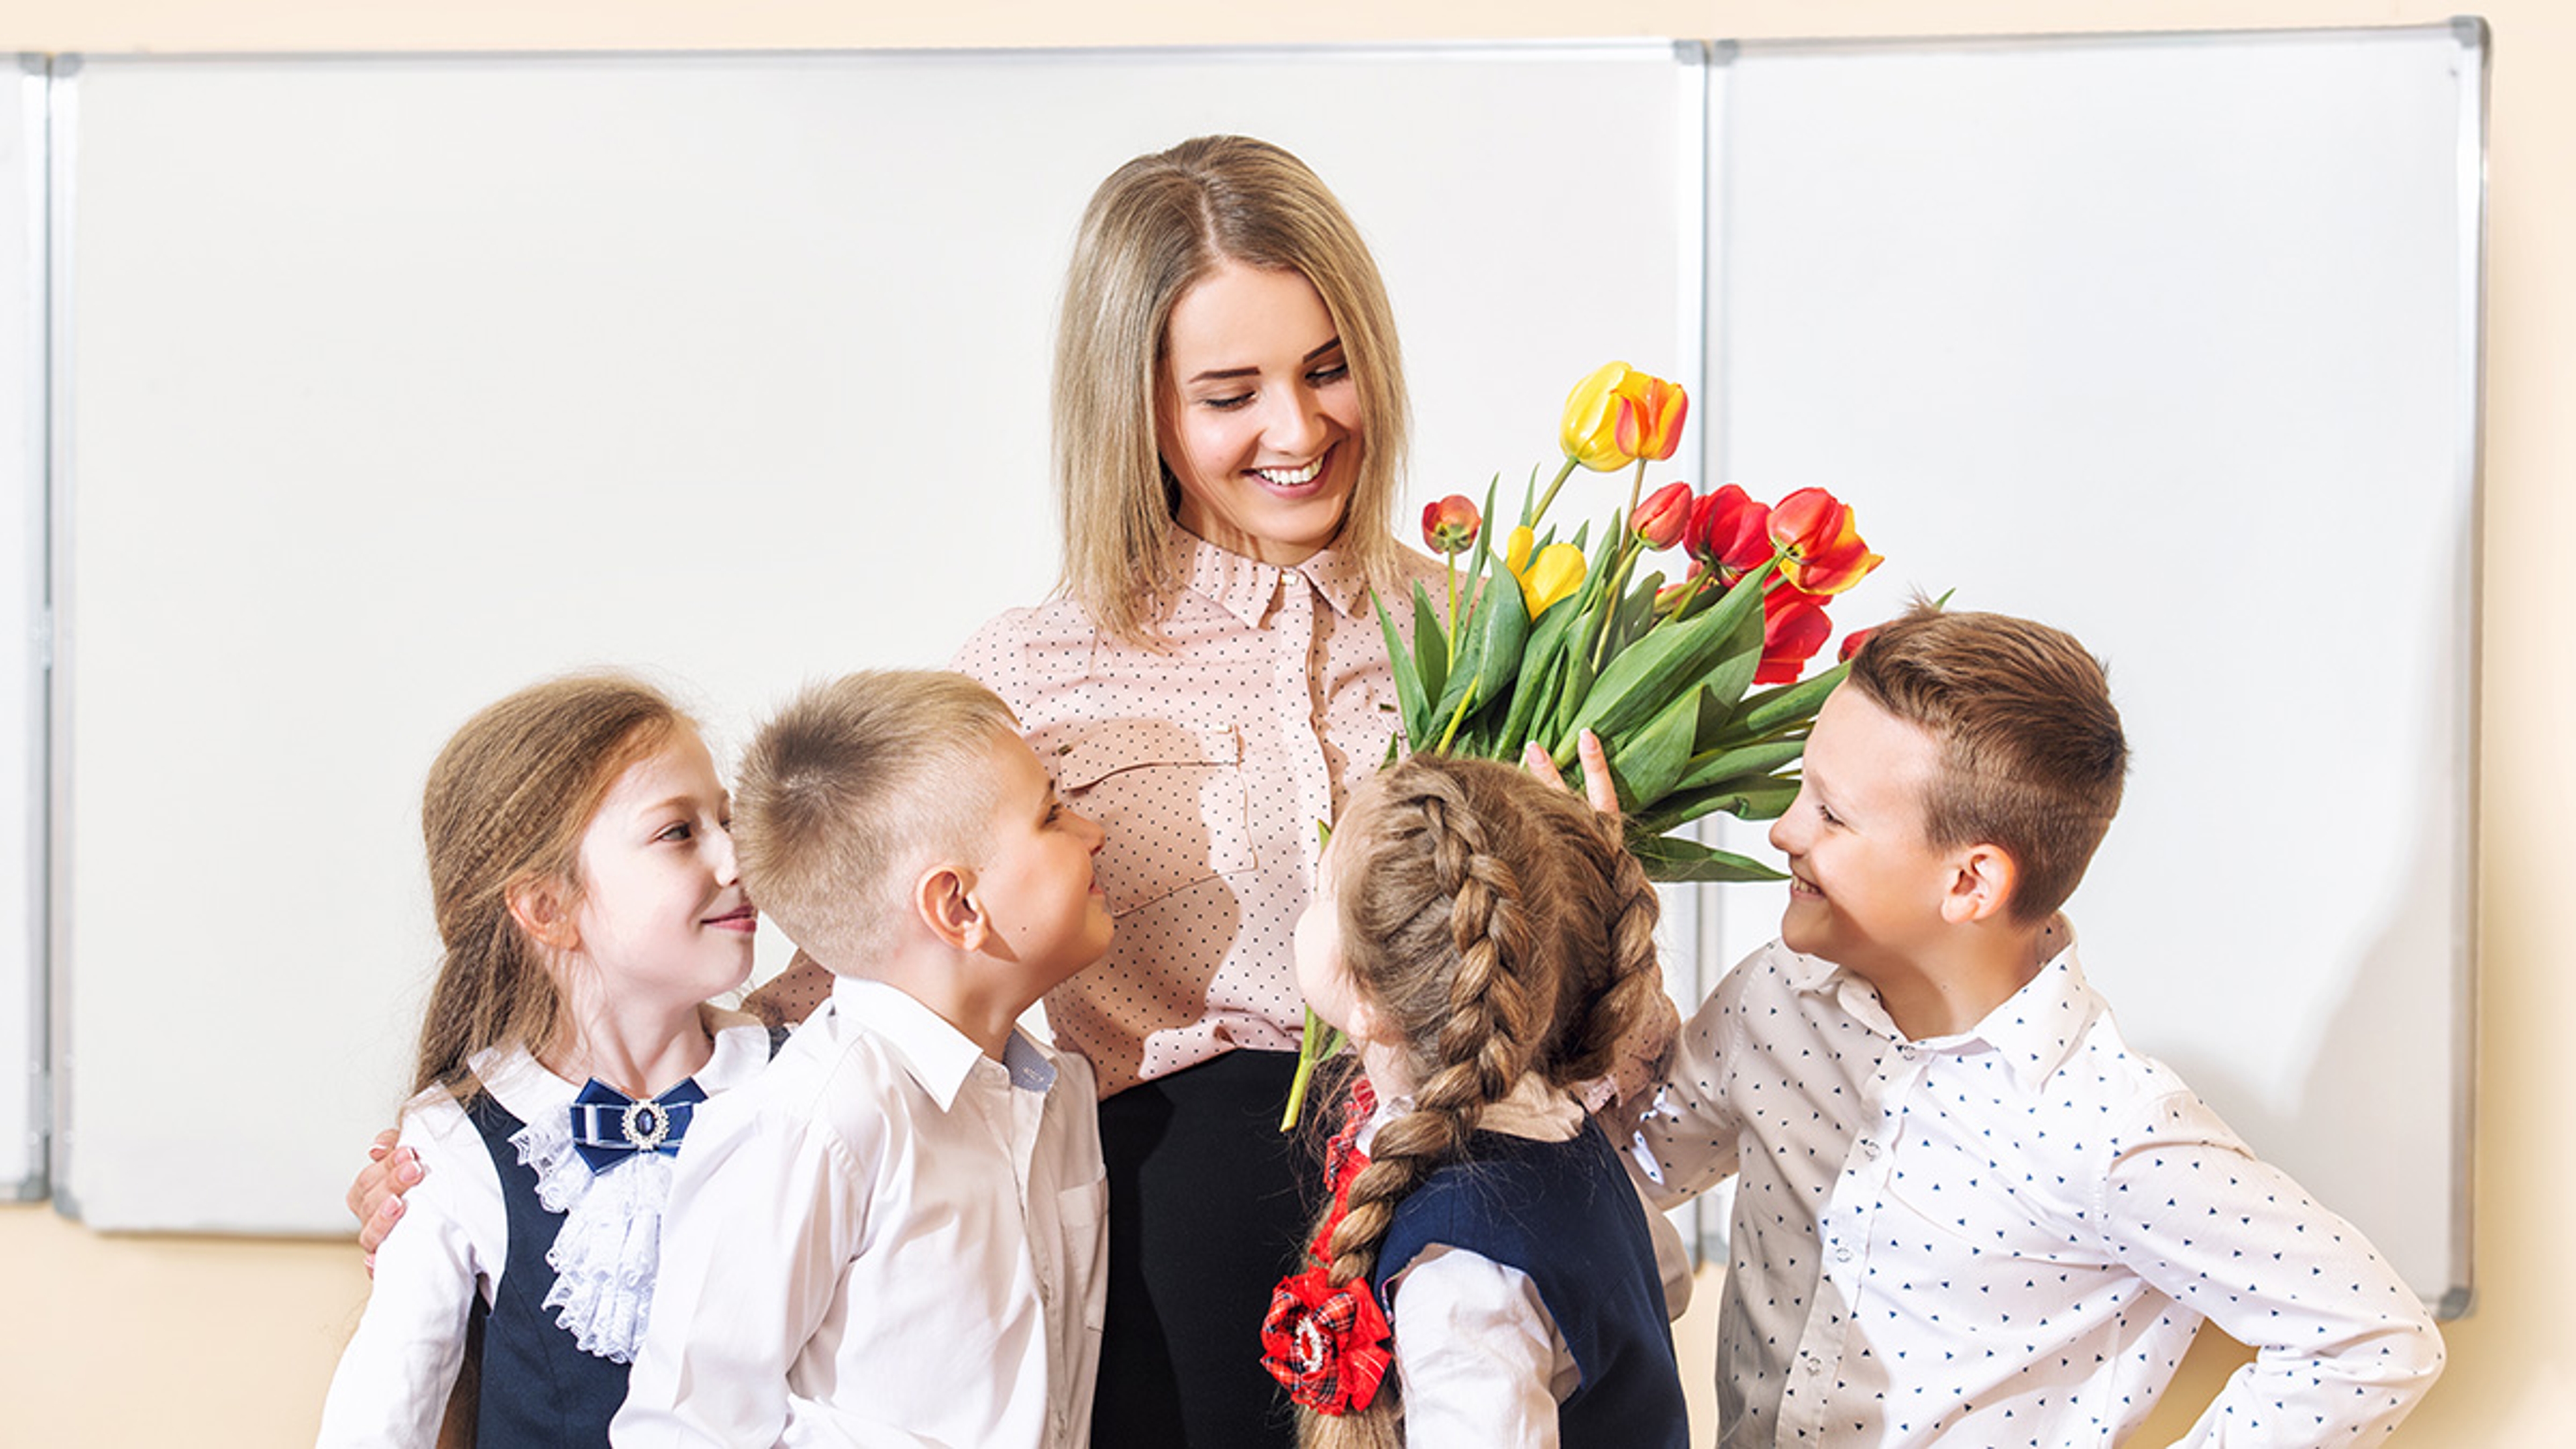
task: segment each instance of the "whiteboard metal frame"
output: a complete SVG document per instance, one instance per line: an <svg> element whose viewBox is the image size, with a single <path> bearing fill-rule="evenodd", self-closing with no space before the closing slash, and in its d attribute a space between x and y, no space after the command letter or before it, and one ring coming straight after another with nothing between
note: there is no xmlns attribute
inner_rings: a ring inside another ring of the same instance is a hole
<svg viewBox="0 0 2576 1449"><path fill-rule="evenodd" d="M62 907L71 875L68 813L59 809L68 775L70 691L60 687L71 635L59 602L66 592L74 469L70 359L74 356L71 298L76 269L72 225L76 202L71 184L77 150L77 56L56 56L51 63L47 84L49 202L47 210L47 405L45 653L47 672L45 749L42 758L45 802L42 930L46 965L50 1041L47 1057L52 1202L59 1215L78 1220L81 1214L67 1171L73 1144L67 1127L72 1090L69 1054L72 989L67 970L70 913Z"/></svg>
<svg viewBox="0 0 2576 1449"><path fill-rule="evenodd" d="M2475 65L2474 79L2461 85L2459 177L2460 254L2464 260L2458 305L2464 319L2458 373L2465 430L2458 442L2457 479L2468 498L2470 517L2461 565L2472 588L2460 623L2465 711L2460 768L2465 784L2460 825L2462 848L2454 861L2460 898L2468 904L2457 924L2454 1039L2461 1067L2454 1095L2456 1154L2450 1183L2455 1221L2462 1225L2454 1246L2453 1283L2431 1307L2437 1317L2454 1320L2471 1312L2475 1301L2475 1220L2472 1194L2475 1168L2477 1013L2480 952L2478 909L2482 723L2485 338L2488 102L2493 51L2489 26L2481 17L2457 17L2449 23L2456 44Z"/></svg>
<svg viewBox="0 0 2576 1449"><path fill-rule="evenodd" d="M29 872L22 886L30 927L15 949L24 956L27 1018L24 1040L28 1110L25 1121L8 1129L25 1133L27 1174L14 1182L0 1182L0 1200L36 1201L51 1192L50 968L46 951L46 677L48 666L45 496L50 428L48 344L49 187L49 61L42 54L19 54L16 101L25 153L21 244L26 248L26 274L15 279L29 324L17 364L24 369L20 401L26 436L18 462L16 506L24 511L30 529L19 562L28 577L21 601L29 626L20 636L32 705L24 724L32 750L20 764L28 808L22 823Z"/></svg>

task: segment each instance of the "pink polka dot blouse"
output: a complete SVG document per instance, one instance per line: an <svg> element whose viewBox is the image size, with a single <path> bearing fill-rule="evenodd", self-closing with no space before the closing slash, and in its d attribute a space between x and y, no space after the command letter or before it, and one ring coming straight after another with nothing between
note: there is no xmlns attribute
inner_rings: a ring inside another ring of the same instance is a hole
<svg viewBox="0 0 2576 1449"><path fill-rule="evenodd" d="M1003 613L970 638L952 662L1008 701L1068 800L1107 829L1097 871L1117 924L1108 957L1051 994L1045 1005L1055 1038L1093 1061L1103 1094L1211 1059L1234 1047L1296 1050L1303 1006L1293 979L1291 932L1312 891L1320 821L1330 821L1350 786L1380 765L1400 724L1384 641L1360 568L1330 548L1286 569L1231 553L1175 530L1184 586L1158 649L1111 640L1069 599ZM1439 579L1440 564L1407 552L1407 581ZM1390 609L1409 636L1411 607L1391 598Z"/></svg>

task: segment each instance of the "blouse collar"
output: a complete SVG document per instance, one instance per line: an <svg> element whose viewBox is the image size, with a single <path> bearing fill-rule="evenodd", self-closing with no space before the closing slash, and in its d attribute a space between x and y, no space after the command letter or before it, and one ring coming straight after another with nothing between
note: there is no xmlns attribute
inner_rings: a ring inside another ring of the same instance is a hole
<svg viewBox="0 0 2576 1449"><path fill-rule="evenodd" d="M1359 617L1368 609L1368 579L1354 556L1336 546L1327 546L1296 565L1283 567L1238 554L1195 536L1175 523L1169 548L1177 566L1174 571L1190 591L1200 594L1248 626L1260 627L1272 613L1284 577L1294 574L1314 588L1337 613L1347 618Z"/></svg>

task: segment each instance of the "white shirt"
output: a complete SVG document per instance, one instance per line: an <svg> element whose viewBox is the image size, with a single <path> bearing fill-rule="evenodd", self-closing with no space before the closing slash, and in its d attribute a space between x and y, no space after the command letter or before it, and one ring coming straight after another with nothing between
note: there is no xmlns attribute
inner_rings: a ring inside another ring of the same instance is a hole
<svg viewBox="0 0 2576 1449"><path fill-rule="evenodd" d="M1105 1297L1106 1195L1089 1064L1014 1034L1001 1063L909 995L882 983L843 977L756 1084L700 1108L673 1184L655 1313L611 1437L619 1446L822 1444L975 1446L979 1449L1079 1449L1086 1444Z"/></svg>
<svg viewBox="0 0 2576 1449"><path fill-rule="evenodd" d="M1639 1134L1677 1199L1742 1166L1719 1331L1720 1444L2114 1446L2145 1420L2204 1316L2261 1353L2232 1379L2183 1443L2228 1447L2376 1442L2409 1411L2441 1368L2442 1345L2421 1303L2359 1233L2250 1151L2166 1066L2130 1049L2068 947L1968 1033L1908 1041L1863 980L1774 942L1737 967L1685 1028L1663 1103Z"/></svg>
<svg viewBox="0 0 2576 1449"><path fill-rule="evenodd" d="M432 1446L463 1357L466 1324L475 1295L492 1304L507 1262L507 1219L498 1170L477 1128L446 1090L434 1087L415 1098L404 1111L398 1143L418 1152L427 1175L405 1197L405 1215L377 1253L372 1292L360 1323L338 1366L326 1401L318 1441L321 1446ZM564 1119L581 1085L554 1075L520 1049L479 1055L471 1065L485 1088L522 1123ZM767 1031L739 1014L707 1008L701 1014L715 1033L713 1056L694 1079L714 1098L756 1077L769 1058ZM694 1130L680 1154L695 1146Z"/></svg>
<svg viewBox="0 0 2576 1449"><path fill-rule="evenodd" d="M1524 1272L1463 1248L1433 1242L1387 1281L1391 1339L1400 1386L1406 1449L1497 1449L1497 1445L1556 1449L1558 1404L1581 1384L1580 1370L1535 1285ZM1524 1075L1510 1096L1487 1107L1478 1129L1545 1142L1569 1141L1583 1129L1586 1114L1579 1103L1534 1075ZM1688 1268L1676 1233L1659 1213L1647 1213L1670 1311L1677 1317L1688 1296ZM1410 1098L1383 1101L1356 1138L1366 1151L1380 1127L1412 1109Z"/></svg>

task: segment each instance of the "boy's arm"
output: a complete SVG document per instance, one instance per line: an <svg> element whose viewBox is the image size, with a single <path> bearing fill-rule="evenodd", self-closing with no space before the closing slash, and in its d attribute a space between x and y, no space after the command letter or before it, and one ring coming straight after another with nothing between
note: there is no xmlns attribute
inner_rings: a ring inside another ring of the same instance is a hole
<svg viewBox="0 0 2576 1449"><path fill-rule="evenodd" d="M2285 1173L2254 1156L2198 1097L2184 1091L2148 1103L2103 1180L2100 1220L2116 1257L2150 1283L2258 1352L2257 1360L2238 1370L2181 1443L2193 1446L2299 1446L2379 1437L2411 1411L2443 1367L2444 1350L2437 1330L2419 1300L2357 1230L2314 1200Z"/></svg>
<svg viewBox="0 0 2576 1449"><path fill-rule="evenodd" d="M665 1219L650 1324L630 1377L628 1395L610 1430L619 1449L768 1445L782 1442L789 1418L788 1374L830 1310L843 1268L855 1255L865 1223L867 1174L837 1137L806 1122L759 1113L721 1097L701 1107L677 1162Z"/></svg>
<svg viewBox="0 0 2576 1449"><path fill-rule="evenodd" d="M1739 966L1680 1028L1660 1094L1640 1117L1634 1138L1634 1151L1622 1154L1649 1201L1659 1210L1677 1206L1737 1171L1740 1121L1726 1094L1727 1064L1738 1034L1741 982L1748 972Z"/></svg>

